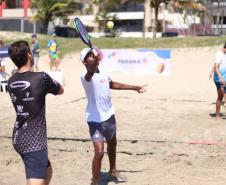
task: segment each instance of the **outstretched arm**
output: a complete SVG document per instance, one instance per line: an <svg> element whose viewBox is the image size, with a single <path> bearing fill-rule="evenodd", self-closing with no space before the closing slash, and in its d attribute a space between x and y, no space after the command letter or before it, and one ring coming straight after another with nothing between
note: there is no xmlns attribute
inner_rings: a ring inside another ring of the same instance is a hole
<svg viewBox="0 0 226 185"><path fill-rule="evenodd" d="M133 90L139 92L137 93L142 93L146 92L145 86L146 88L147 84L146 85L138 86L131 85L119 83L117 82L111 81L110 83L110 87L111 89L120 90Z"/></svg>
<svg viewBox="0 0 226 185"><path fill-rule="evenodd" d="M214 64L209 75L209 79L211 79L214 71L215 69L215 67Z"/></svg>

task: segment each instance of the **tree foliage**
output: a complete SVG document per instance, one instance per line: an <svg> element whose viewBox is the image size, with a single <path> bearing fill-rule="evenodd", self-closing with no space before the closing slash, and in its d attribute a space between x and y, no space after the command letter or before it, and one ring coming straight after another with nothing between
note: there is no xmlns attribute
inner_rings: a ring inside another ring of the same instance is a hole
<svg viewBox="0 0 226 185"><path fill-rule="evenodd" d="M150 5L153 9L154 7L154 16L155 14L154 21L154 26L153 33L154 37L156 37L156 33L158 28L159 22L158 18L159 8L162 3L164 3L169 7L173 9L180 10L186 10L186 12L188 12L192 14L200 15L204 13L204 12L208 12L207 8L204 5L203 1L201 0L150 0ZM145 3L146 0L132 0L130 1L136 2Z"/></svg>
<svg viewBox="0 0 226 185"><path fill-rule="evenodd" d="M41 21L43 24L43 32L46 33L47 33L48 27L49 22L53 20L54 18L59 17L66 17L70 12L71 14L72 10L70 10L70 6L71 0L32 0L31 3L32 8L36 8L36 12L33 18L34 21Z"/></svg>

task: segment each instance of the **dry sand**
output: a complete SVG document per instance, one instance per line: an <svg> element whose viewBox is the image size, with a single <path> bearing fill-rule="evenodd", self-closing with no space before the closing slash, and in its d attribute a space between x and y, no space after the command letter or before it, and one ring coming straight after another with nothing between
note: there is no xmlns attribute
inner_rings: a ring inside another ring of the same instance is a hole
<svg viewBox="0 0 226 185"><path fill-rule="evenodd" d="M226 152L224 144L226 140L226 124L224 119L217 121L209 115L215 111L216 89L212 81L207 78L212 66L215 53L219 48L200 48L172 49L172 76L124 75L117 73L111 73L110 75L114 81L133 84L149 84L146 95L130 91L112 91L112 98L116 113L118 132L118 140L117 163L118 169L128 178L128 182L119 184L136 185L226 185ZM46 107L47 115L49 156L54 169L52 185L89 185L91 176L91 162L93 155L93 148L89 138L88 128L85 119L86 98L79 77L83 67L79 60L79 55L75 53L67 56L63 59L60 67L64 72L66 80L65 94L57 97L48 94ZM15 118L14 110L7 94L0 93L0 185L25 185L24 165L12 146L10 139ZM103 161L100 185L112 185L118 182L107 181L108 161L106 154ZM43 56L40 60L40 68L48 71L48 56ZM210 142L209 145L203 144L188 144L192 142ZM8 63L7 70L11 70L12 66ZM222 113L226 112L222 107Z"/></svg>

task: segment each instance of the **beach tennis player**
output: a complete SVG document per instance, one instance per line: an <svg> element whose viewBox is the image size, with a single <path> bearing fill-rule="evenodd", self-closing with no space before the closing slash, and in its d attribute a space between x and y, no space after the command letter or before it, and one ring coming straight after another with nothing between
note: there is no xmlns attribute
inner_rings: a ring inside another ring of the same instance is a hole
<svg viewBox="0 0 226 185"><path fill-rule="evenodd" d="M214 80L217 90L218 98L217 96L216 107L216 118L220 118L220 110L222 102L224 95L225 92L226 94L226 43L225 43L222 49L219 50L216 54L216 56L214 64Z"/></svg>
<svg viewBox="0 0 226 185"><path fill-rule="evenodd" d="M27 182L27 185L48 185L51 179L52 173L52 169L50 161L48 160L47 141L45 110L45 96L49 93L56 95L61 95L64 91L63 87L55 81L47 74L43 72L32 72L33 58L29 45L26 41L18 41L11 44L8 51L10 57L14 64L17 66L18 70L8 81L9 93L12 102L16 112L16 119L14 127L12 140L14 148L21 157L24 163Z"/></svg>
<svg viewBox="0 0 226 185"><path fill-rule="evenodd" d="M81 60L85 66L87 71L81 75L81 79L88 101L86 112L86 118L88 123L90 135L92 140L95 152L94 157L92 163L92 185L98 185L100 172L101 168L101 163L104 153L104 140L106 140L107 146L107 151L109 159L109 163L110 167L109 174L111 178L115 178L117 180L127 180L117 171L116 164L116 147L117 143L116 134L116 121L113 106L112 106L110 89L125 90L132 90L136 91L140 93L146 92L145 86L136 86L124 84L112 81L108 75L102 71L100 71L98 67L100 59L100 55L95 56L93 52L90 48L85 48L80 52Z"/></svg>

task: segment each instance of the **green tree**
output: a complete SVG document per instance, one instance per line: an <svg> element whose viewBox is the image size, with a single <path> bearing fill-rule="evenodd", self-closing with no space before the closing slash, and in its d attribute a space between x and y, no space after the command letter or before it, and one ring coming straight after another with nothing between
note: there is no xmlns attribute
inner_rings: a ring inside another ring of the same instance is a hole
<svg viewBox="0 0 226 185"><path fill-rule="evenodd" d="M33 18L32 17L33 21L41 21L43 24L43 33L47 34L49 22L53 20L54 18L59 17L65 17L73 11L71 9L70 11L70 6L71 0L32 0L31 3L32 8L36 9L36 12Z"/></svg>

